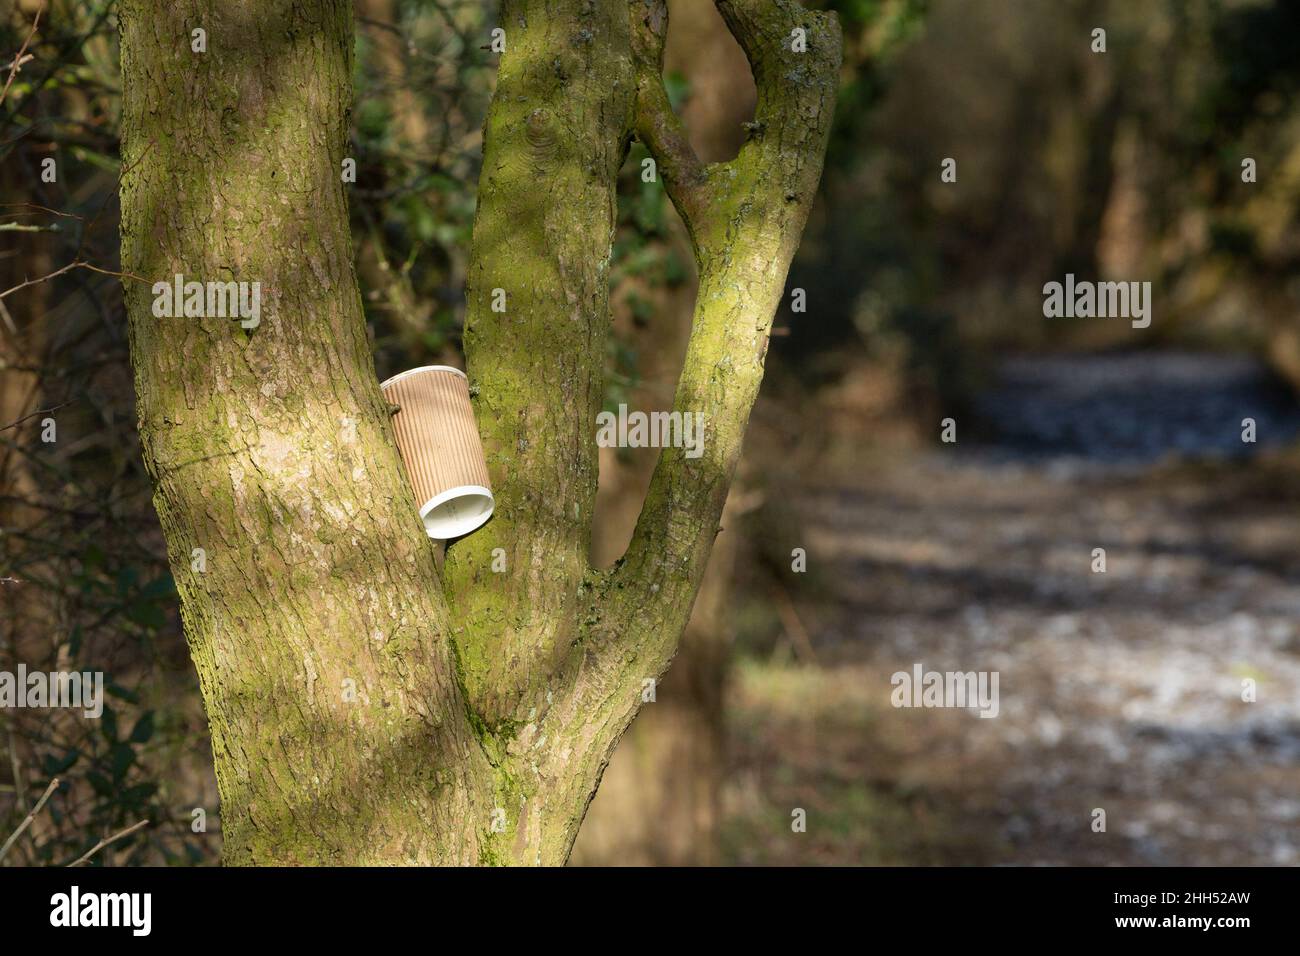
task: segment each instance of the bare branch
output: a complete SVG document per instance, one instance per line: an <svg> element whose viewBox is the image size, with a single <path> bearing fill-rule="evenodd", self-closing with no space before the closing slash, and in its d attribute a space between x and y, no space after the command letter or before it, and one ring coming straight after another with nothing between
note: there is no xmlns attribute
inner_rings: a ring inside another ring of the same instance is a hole
<svg viewBox="0 0 1300 956"><path fill-rule="evenodd" d="M0 861L2 861L10 849L21 835L31 824L50 797L60 784L60 778L52 779L46 789L33 808L0 849Z"/></svg>
<svg viewBox="0 0 1300 956"><path fill-rule="evenodd" d="M73 403L70 402L63 402L63 403L44 409L38 409L4 426L0 426L0 431L5 431L39 415L50 413Z"/></svg>
<svg viewBox="0 0 1300 956"><path fill-rule="evenodd" d="M150 821L143 820L97 843L93 848L73 862L66 865L69 867L75 867L87 862L100 850L148 825Z"/></svg>
<svg viewBox="0 0 1300 956"><path fill-rule="evenodd" d="M25 55L28 48L37 31L41 15L44 10L44 0L42 0L36 12L31 29L16 55L9 65L9 72L4 87L0 91L0 104L2 104L12 84L22 65L32 59L31 55Z"/></svg>
<svg viewBox="0 0 1300 956"><path fill-rule="evenodd" d="M131 273L114 271L101 268L83 260L77 260L41 277L27 280L1 293L0 299L4 299L15 292L27 287L32 286L64 274L76 269L87 269L98 273L121 278L127 278L147 283L147 279Z"/></svg>
<svg viewBox="0 0 1300 956"><path fill-rule="evenodd" d="M42 232L56 232L61 231L57 224L43 225L30 225L11 222L9 223L0 223L0 231Z"/></svg>
<svg viewBox="0 0 1300 956"><path fill-rule="evenodd" d="M29 208L61 217L82 220L83 217L76 214L59 211L42 205L30 202L23 202L19 203L0 203L0 209L8 209Z"/></svg>

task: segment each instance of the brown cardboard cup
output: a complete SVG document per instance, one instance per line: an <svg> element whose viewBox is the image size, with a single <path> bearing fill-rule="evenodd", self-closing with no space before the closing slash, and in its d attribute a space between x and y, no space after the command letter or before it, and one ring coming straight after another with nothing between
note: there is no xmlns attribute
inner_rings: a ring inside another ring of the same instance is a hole
<svg viewBox="0 0 1300 956"><path fill-rule="evenodd" d="M443 541L468 534L486 522L495 509L484 454L472 410L466 375L450 366L425 366L406 371L382 383L381 388L388 401L401 407L391 418L400 455L405 465L429 537Z"/></svg>

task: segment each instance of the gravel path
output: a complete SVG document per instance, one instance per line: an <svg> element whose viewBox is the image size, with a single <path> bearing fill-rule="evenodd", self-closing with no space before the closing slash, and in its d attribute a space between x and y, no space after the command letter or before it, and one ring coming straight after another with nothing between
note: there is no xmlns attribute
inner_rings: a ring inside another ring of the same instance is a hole
<svg viewBox="0 0 1300 956"><path fill-rule="evenodd" d="M894 784L915 778L962 828L980 836L980 862L1112 864L1300 864L1300 462L1293 457L1232 458L1222 436L1246 404L1278 436L1296 423L1241 370L1212 379L1190 377L1179 398L1181 422L1147 442L1140 401L1132 423L1114 425L1125 403L1108 390L1109 404L1090 400L1087 381L1160 383L1157 370L1103 369L1012 370L1013 382L983 407L1001 411L1012 438L992 447L925 453L885 462L852 481L831 482L806 494L799 507L831 600L799 598L822 666L861 670L864 705L878 712L877 737L898 742ZM888 676L918 663L937 671L999 671L1000 714L983 720L973 711L892 709ZM1174 445L1184 453L1200 448L1199 462L1166 457ZM1093 548L1106 549L1106 572L1093 572ZM1093 832L1094 808L1106 810L1106 833ZM1255 681L1257 701L1242 701L1243 680ZM1037 392L1032 414L1024 411L1026 389Z"/></svg>

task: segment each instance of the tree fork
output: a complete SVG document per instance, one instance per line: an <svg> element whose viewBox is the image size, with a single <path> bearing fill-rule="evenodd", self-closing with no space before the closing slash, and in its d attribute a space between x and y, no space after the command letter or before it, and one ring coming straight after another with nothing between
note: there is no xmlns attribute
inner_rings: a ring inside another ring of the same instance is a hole
<svg viewBox="0 0 1300 956"><path fill-rule="evenodd" d="M488 120L468 288L467 364L499 509L491 523L449 549L441 581L402 472L365 336L340 173L351 101L352 12L341 0L232 5L211 0L124 0L120 17L124 83L122 268L147 280L260 281L264 319L248 332L226 318L155 318L147 284L125 282L141 436L212 733L227 863L563 863L614 746L640 706L642 685L665 671L691 611L762 374L768 332L817 184L830 127L840 50L837 23L786 0L719 0L718 7L749 58L759 89L757 133L732 162L701 166L667 105L659 72L667 20L664 1L506 0L501 13L507 43ZM696 461L665 449L627 557L612 573L593 572L586 557L596 486L595 415L602 399L616 175L634 135L646 142L691 233L702 280L676 409L706 414L707 451ZM190 49L192 30L206 30L206 53ZM505 550L507 574L492 573L494 549ZM791 49L796 30L806 36L806 53Z"/></svg>

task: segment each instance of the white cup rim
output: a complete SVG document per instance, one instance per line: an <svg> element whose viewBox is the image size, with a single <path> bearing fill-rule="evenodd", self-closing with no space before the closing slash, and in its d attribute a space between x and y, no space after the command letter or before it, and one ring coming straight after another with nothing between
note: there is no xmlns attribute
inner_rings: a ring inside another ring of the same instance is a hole
<svg viewBox="0 0 1300 956"><path fill-rule="evenodd" d="M466 535L480 527L491 517L495 506L494 498L489 488L476 485L460 485L442 492L430 499L418 510L429 537L438 540L448 540ZM436 512L459 499L480 500L479 509L467 514L454 516L440 515Z"/></svg>
<svg viewBox="0 0 1300 956"><path fill-rule="evenodd" d="M455 367L442 365L429 365L415 368L404 371L384 381L381 385L381 389L385 388L394 383L402 379L417 373L429 371L446 372L451 372L467 380L467 376L465 372Z"/></svg>

